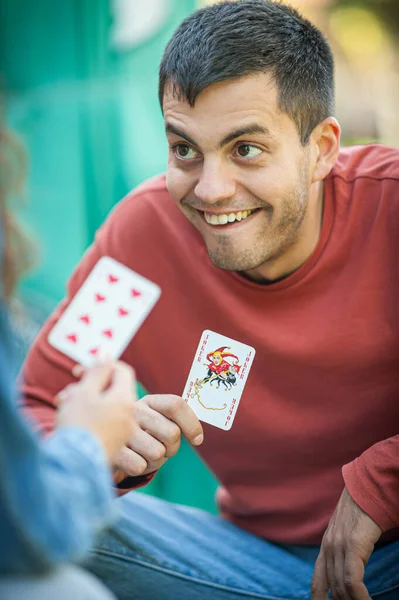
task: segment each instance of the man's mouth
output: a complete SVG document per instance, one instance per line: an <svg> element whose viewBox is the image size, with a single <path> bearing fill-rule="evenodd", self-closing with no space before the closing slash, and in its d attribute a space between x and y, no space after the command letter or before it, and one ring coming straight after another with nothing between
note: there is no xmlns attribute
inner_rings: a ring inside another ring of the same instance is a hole
<svg viewBox="0 0 399 600"><path fill-rule="evenodd" d="M221 214L217 214L206 212L201 211L206 222L211 225L217 226L230 224L244 220L259 209L250 209L236 212L232 212Z"/></svg>

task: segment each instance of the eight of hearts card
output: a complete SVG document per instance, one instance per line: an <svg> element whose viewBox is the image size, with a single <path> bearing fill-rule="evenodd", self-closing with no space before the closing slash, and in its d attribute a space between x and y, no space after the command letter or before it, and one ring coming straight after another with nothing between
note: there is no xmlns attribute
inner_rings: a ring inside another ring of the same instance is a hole
<svg viewBox="0 0 399 600"><path fill-rule="evenodd" d="M48 340L51 345L85 367L89 367L104 355L110 359L118 359L151 311L160 297L161 291L157 285L110 257L105 256L99 260L65 311L48 336Z"/></svg>
<svg viewBox="0 0 399 600"><path fill-rule="evenodd" d="M232 426L249 373L255 354L254 348L209 330L205 330L201 337L183 394L183 398L193 410L200 420L225 430L229 430Z"/></svg>

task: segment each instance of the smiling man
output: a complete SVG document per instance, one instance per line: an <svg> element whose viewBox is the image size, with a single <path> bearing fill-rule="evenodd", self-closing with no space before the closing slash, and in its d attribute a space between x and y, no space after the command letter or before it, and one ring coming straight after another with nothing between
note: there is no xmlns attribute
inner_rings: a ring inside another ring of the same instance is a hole
<svg viewBox="0 0 399 600"><path fill-rule="evenodd" d="M193 106L174 93L174 86L167 81L162 93L165 122L170 151L166 185L178 207L202 235L211 261L219 268L242 272L252 279L274 281L296 270L312 253L319 239L323 205L321 180L327 175L337 157L339 144L339 125L333 117L326 117L313 133L311 140L304 145L299 137L297 125L288 114L280 109L278 88L270 73L252 73L227 82L218 82L203 90ZM328 104L324 109L327 116L331 108Z"/></svg>
<svg viewBox="0 0 399 600"><path fill-rule="evenodd" d="M168 172L143 184L116 207L70 280L68 297L44 327L28 357L24 371L24 402L46 431L53 427L55 394L71 380L71 361L47 344L47 335L100 257L110 255L162 287L161 299L121 358L133 365L141 382L153 394L137 402L137 433L115 462L116 482L125 490L141 487L178 449L182 433L193 443L219 480L220 518L131 492L120 499L121 519L94 553L90 567L121 599L174 600L255 598L281 600L327 600L328 590L336 600L393 600L399 598L399 373L399 279L396 275L399 233L399 151L379 145L359 146L340 150L340 128L334 116L333 56L322 34L291 8L265 0L225 2L197 11L182 23L167 46L161 63L159 94L169 146ZM181 395L200 335L206 328L253 346L257 354L231 431L200 424Z"/></svg>

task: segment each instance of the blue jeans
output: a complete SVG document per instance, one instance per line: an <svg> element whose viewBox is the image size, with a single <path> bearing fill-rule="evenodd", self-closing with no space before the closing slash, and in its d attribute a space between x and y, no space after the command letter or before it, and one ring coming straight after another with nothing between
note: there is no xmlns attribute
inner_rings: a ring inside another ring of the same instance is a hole
<svg viewBox="0 0 399 600"><path fill-rule="evenodd" d="M112 594L91 575L76 567L71 565L66 565L45 575L27 576L0 577L0 600L116 600Z"/></svg>
<svg viewBox="0 0 399 600"><path fill-rule="evenodd" d="M132 492L118 500L121 515L115 526L101 538L86 566L111 589L120 600L241 600L253 598L273 600L301 600L310 598L310 585L314 563L318 554L319 547L278 546L253 535L220 518L200 510L172 504L137 492ZM399 600L399 541L374 551L367 567L365 581L372 598L379 600Z"/></svg>

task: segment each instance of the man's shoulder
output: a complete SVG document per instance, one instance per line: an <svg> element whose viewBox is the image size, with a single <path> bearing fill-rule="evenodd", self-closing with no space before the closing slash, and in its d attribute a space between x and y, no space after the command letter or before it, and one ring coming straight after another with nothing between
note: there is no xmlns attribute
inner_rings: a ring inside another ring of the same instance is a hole
<svg viewBox="0 0 399 600"><path fill-rule="evenodd" d="M146 180L140 184L133 190L128 195L135 195L140 196L147 193L151 194L164 194L169 195L166 184L166 173L160 173Z"/></svg>
<svg viewBox="0 0 399 600"><path fill-rule="evenodd" d="M169 193L166 186L166 179L165 174L160 174L142 183L137 187L130 191L113 209L108 220L115 226L120 227L127 227L131 230L137 228L149 227L150 229L156 228L159 220L167 220L173 223L181 220L182 216Z"/></svg>
<svg viewBox="0 0 399 600"><path fill-rule="evenodd" d="M399 181L399 149L386 146L382 144L374 143L369 144L358 145L342 148L337 161L332 171L331 176L340 178L349 183L354 181L360 178L372 180L386 180Z"/></svg>
<svg viewBox="0 0 399 600"><path fill-rule="evenodd" d="M142 207L147 207L158 206L160 202L162 205L167 204L174 206L174 203L167 189L166 182L166 177L164 173L162 173L151 178L143 182L129 192L119 204L119 206L123 206L126 211L132 210L133 211Z"/></svg>
<svg viewBox="0 0 399 600"><path fill-rule="evenodd" d="M149 179L127 194L114 208L99 232L97 236L107 250L111 249L121 257L129 253L137 254L137 249L153 254L153 247L154 242L162 246L164 252L175 251L177 246L183 242L187 245L192 246L199 242L197 232L177 207L167 189L165 175L163 174Z"/></svg>

